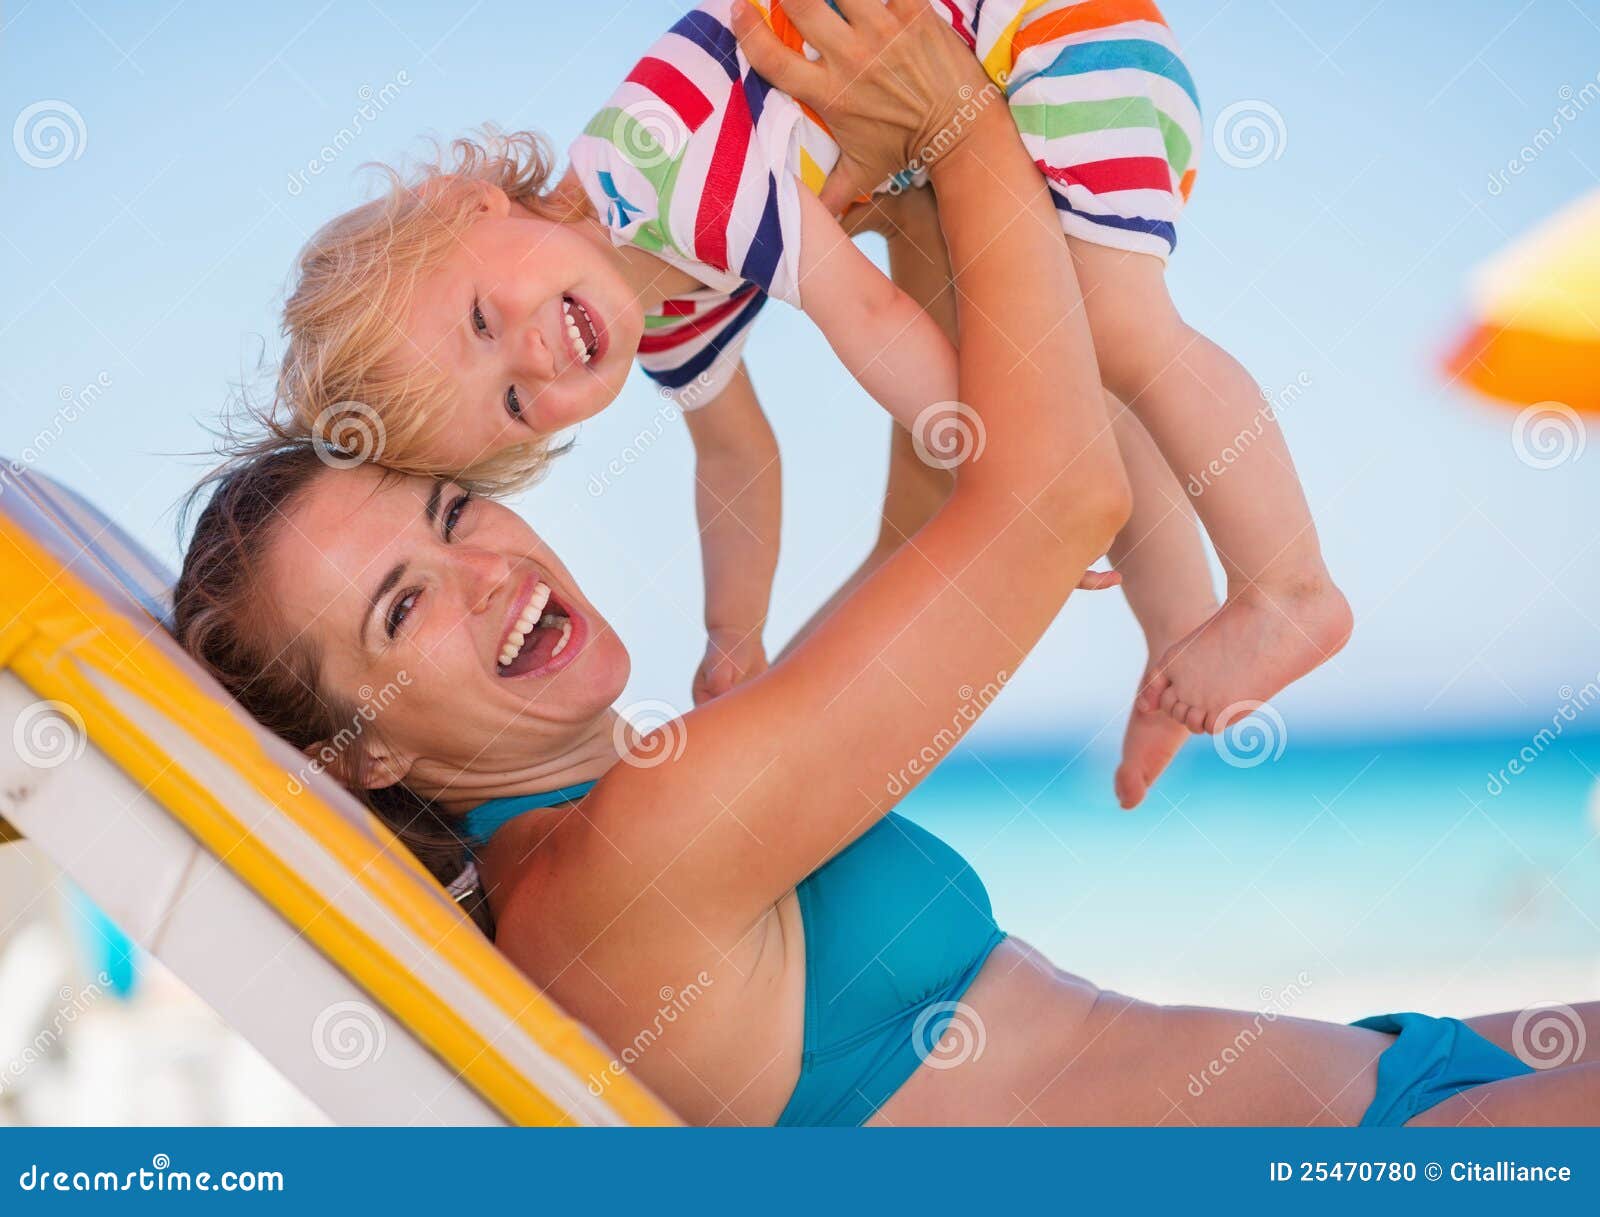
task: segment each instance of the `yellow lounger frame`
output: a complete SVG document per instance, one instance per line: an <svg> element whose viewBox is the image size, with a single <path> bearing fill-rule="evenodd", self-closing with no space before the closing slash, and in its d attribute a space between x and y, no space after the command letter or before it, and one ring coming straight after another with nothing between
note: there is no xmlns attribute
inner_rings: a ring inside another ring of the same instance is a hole
<svg viewBox="0 0 1600 1217"><path fill-rule="evenodd" d="M629 1075L615 1076L604 1048L506 961L447 898L418 899L419 886L440 890L414 857L373 819L366 833L330 803L327 783L291 782L283 758L270 755L263 733L178 655L160 628L113 605L8 515L0 510L0 576L5 620L0 625L0 668L16 675L36 697L67 703L81 715L88 740L279 916L414 1036L507 1122L519 1124L617 1123L671 1124L675 1117ZM175 733L226 764L248 788L323 848L396 925L432 948L453 973L469 980L504 1018L504 1029L492 1031L464 1017L444 992L426 982L379 938L273 849L193 772L171 742ZM504 1037L526 1038L544 1056L562 1064L572 1079L606 1079L591 1104L571 1088L558 1100L501 1050ZM0 810L26 831L28 791L11 790Z"/></svg>

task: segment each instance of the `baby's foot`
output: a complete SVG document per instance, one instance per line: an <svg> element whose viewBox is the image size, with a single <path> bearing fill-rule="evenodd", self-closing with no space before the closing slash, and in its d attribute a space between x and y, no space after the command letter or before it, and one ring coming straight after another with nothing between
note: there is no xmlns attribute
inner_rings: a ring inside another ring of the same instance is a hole
<svg viewBox="0 0 1600 1217"><path fill-rule="evenodd" d="M1159 710L1148 712L1136 705L1132 707L1124 737L1122 757L1114 778L1114 791L1123 810L1130 810L1140 803L1149 789L1188 739L1190 734L1185 726Z"/></svg>
<svg viewBox="0 0 1600 1217"><path fill-rule="evenodd" d="M1340 651L1350 635L1353 620L1347 601L1325 576L1284 590L1253 586L1230 598L1219 612L1169 649L1156 665L1138 698L1138 707L1146 712L1163 711L1195 733L1211 733L1229 724L1219 721L1225 711L1235 717L1254 708Z"/></svg>

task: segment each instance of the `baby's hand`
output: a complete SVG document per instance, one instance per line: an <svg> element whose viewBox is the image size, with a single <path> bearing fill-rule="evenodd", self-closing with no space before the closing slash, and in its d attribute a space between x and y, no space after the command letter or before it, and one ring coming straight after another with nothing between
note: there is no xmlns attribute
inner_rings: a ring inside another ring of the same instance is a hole
<svg viewBox="0 0 1600 1217"><path fill-rule="evenodd" d="M1079 590L1104 590L1121 585L1122 577L1118 572L1111 570L1102 571L1093 569L1087 569L1077 585Z"/></svg>
<svg viewBox="0 0 1600 1217"><path fill-rule="evenodd" d="M694 703L699 705L727 692L739 684L762 674L768 667L760 630L746 630L735 628L714 628L709 633L705 656L694 678L692 692Z"/></svg>

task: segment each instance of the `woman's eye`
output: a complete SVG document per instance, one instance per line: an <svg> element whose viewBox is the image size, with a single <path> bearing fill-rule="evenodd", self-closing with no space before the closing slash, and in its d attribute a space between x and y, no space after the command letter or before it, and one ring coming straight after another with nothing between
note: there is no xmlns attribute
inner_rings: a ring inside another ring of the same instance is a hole
<svg viewBox="0 0 1600 1217"><path fill-rule="evenodd" d="M463 513L472 497L470 493L463 493L451 503L444 517L444 536L447 541L452 540Z"/></svg>
<svg viewBox="0 0 1600 1217"><path fill-rule="evenodd" d="M386 618L385 627L387 636L392 640L401 626L409 615L421 593L413 591L398 598L391 606Z"/></svg>
<svg viewBox="0 0 1600 1217"><path fill-rule="evenodd" d="M505 404L507 410L512 417L521 419L523 408L514 385L507 389Z"/></svg>
<svg viewBox="0 0 1600 1217"><path fill-rule="evenodd" d="M486 335L488 331L487 323L479 305L475 302L471 311L472 324L475 332L481 335Z"/></svg>

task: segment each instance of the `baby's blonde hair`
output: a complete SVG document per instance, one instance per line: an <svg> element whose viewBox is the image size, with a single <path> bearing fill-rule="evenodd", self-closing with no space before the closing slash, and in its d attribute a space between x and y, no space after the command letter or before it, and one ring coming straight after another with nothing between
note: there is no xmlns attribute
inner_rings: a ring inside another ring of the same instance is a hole
<svg viewBox="0 0 1600 1217"><path fill-rule="evenodd" d="M502 133L488 127L440 146L407 175L388 165L376 165L389 184L381 196L333 219L316 233L297 256L295 285L285 304L283 322L287 346L276 389L274 412L304 433L402 471L430 476L449 475L483 492L506 492L527 486L543 472L551 454L548 440L533 441L487 456L467 470L444 469L423 457L429 438L450 426L440 403L449 400L450 380L425 357L408 373L394 357L406 341L397 319L406 316L418 279L440 263L473 220L481 197L474 191L451 186L481 182L500 187L511 200L548 219L565 222L580 217L579 206L551 191L556 162L544 137L529 131Z"/></svg>

